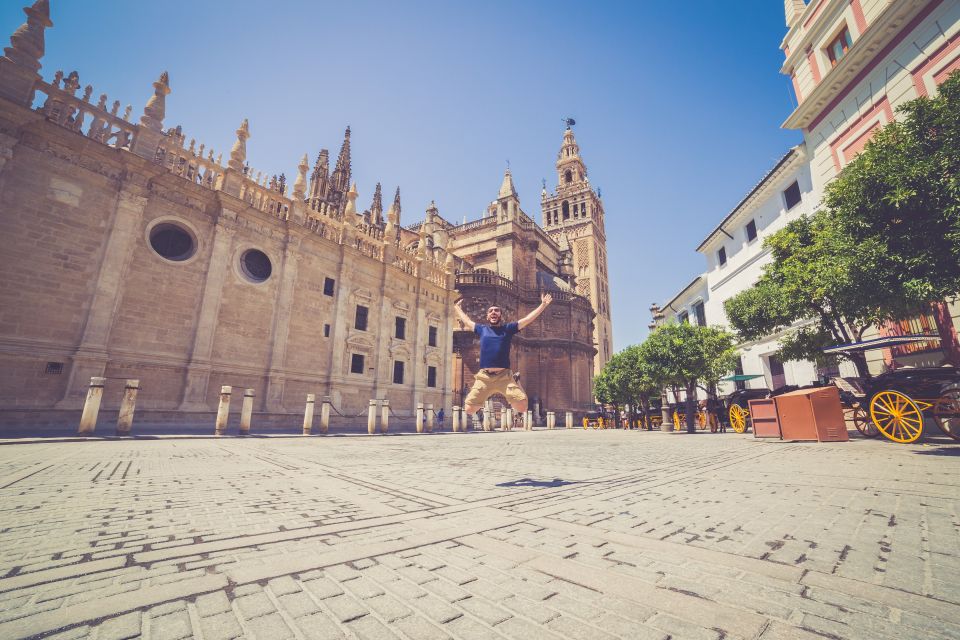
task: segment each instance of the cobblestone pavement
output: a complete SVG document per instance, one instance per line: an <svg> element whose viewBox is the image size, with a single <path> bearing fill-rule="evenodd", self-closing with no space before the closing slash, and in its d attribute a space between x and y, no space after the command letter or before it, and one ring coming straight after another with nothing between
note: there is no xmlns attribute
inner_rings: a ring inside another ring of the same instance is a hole
<svg viewBox="0 0 960 640"><path fill-rule="evenodd" d="M0 637L120 638L453 638L810 639L960 638L960 576L958 498L960 447L944 444L905 446L861 439L831 444L760 442L748 436L580 430L333 438L177 439L53 442L0 446Z"/></svg>

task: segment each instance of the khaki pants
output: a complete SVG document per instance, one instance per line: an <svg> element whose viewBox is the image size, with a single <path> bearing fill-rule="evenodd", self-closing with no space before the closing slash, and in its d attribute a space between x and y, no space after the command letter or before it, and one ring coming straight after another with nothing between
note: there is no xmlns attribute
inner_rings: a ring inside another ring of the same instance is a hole
<svg viewBox="0 0 960 640"><path fill-rule="evenodd" d="M473 385L465 400L465 405L480 406L490 397L498 393L503 395L512 404L527 400L527 396L520 385L513 379L513 372L507 368L495 373L490 373L488 369L481 369L476 375Z"/></svg>

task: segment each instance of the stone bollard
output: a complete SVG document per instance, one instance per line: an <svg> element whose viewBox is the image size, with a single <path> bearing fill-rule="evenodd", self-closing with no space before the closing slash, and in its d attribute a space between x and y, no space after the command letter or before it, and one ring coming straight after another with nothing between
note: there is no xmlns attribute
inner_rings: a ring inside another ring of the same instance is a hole
<svg viewBox="0 0 960 640"><path fill-rule="evenodd" d="M88 391L82 413L78 430L78 435L89 435L94 432L99 412L104 387L106 378L102 377L91 377Z"/></svg>
<svg viewBox="0 0 960 640"><path fill-rule="evenodd" d="M567 411L565 414L565 429L573 429L573 412Z"/></svg>
<svg viewBox="0 0 960 640"><path fill-rule="evenodd" d="M535 402L533 405L533 417L535 426L540 426L540 411L541 407L539 402Z"/></svg>
<svg viewBox="0 0 960 640"><path fill-rule="evenodd" d="M232 391L232 386L222 386L221 388L219 405L215 425L215 435L219 436L225 434L227 429L227 423L229 415L229 408Z"/></svg>
<svg viewBox="0 0 960 640"><path fill-rule="evenodd" d="M376 424L378 403L376 399L372 399L369 401L368 412L368 434L373 436L376 432Z"/></svg>
<svg viewBox="0 0 960 640"><path fill-rule="evenodd" d="M484 403L483 414L483 430L488 432L493 430L493 408L492 401L488 400Z"/></svg>
<svg viewBox="0 0 960 640"><path fill-rule="evenodd" d="M247 388L244 393L241 410L241 414L239 428L239 435L245 436L249 435L251 426L253 406L255 394L255 390Z"/></svg>
<svg viewBox="0 0 960 640"><path fill-rule="evenodd" d="M529 431L533 431L533 413L531 410L527 410L525 416L524 425L524 429Z"/></svg>
<svg viewBox="0 0 960 640"><path fill-rule="evenodd" d="M426 405L426 429L428 433L432 433L434 428L434 420L435 416L433 408L435 407L432 403Z"/></svg>
<svg viewBox="0 0 960 640"><path fill-rule="evenodd" d="M506 432L509 428L508 418L507 413L507 409L501 409L499 416L499 429Z"/></svg>
<svg viewBox="0 0 960 640"><path fill-rule="evenodd" d="M547 426L548 430L554 430L556 422L556 416L554 411L548 411L546 415Z"/></svg>
<svg viewBox="0 0 960 640"><path fill-rule="evenodd" d="M331 402L329 396L324 396L322 401L320 423L320 432L327 435L329 427Z"/></svg>
<svg viewBox="0 0 960 640"><path fill-rule="evenodd" d="M424 406L422 402L416 404L416 433L423 433L424 427Z"/></svg>
<svg viewBox="0 0 960 640"><path fill-rule="evenodd" d="M452 428L453 432L458 432L460 427L460 423L462 410L460 406L452 406L451 412Z"/></svg>
<svg viewBox="0 0 960 640"><path fill-rule="evenodd" d="M381 434L387 434L388 430L389 410L389 400L385 398L381 401L381 415L380 430Z"/></svg>
<svg viewBox="0 0 960 640"><path fill-rule="evenodd" d="M121 402L116 431L116 436L130 436L136 403L136 399L139 388L139 379L127 379L125 385L125 389L123 398Z"/></svg>
<svg viewBox="0 0 960 640"><path fill-rule="evenodd" d="M306 397L306 402L303 425L303 435L311 435L312 433L315 404L315 394L310 393Z"/></svg>

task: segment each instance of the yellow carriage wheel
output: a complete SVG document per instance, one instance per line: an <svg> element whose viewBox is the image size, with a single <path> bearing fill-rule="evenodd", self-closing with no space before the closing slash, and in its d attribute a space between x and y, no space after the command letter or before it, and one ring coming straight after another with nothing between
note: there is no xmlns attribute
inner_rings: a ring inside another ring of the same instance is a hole
<svg viewBox="0 0 960 640"><path fill-rule="evenodd" d="M899 443L913 443L922 436L923 419L921 410L911 398L897 391L888 390L879 392L871 400L869 410L871 419L873 423L885 437Z"/></svg>
<svg viewBox="0 0 960 640"><path fill-rule="evenodd" d="M736 404L730 405L729 414L730 423L733 430L737 433L745 433L747 426L747 421L749 418L749 414L748 410Z"/></svg>
<svg viewBox="0 0 960 640"><path fill-rule="evenodd" d="M596 421L592 425L595 430L597 429L601 429L605 428L604 425L604 418L600 417L598 417Z"/></svg>
<svg viewBox="0 0 960 640"><path fill-rule="evenodd" d="M955 440L960 440L960 389L952 389L946 392L935 402L933 413L936 422L941 431Z"/></svg>

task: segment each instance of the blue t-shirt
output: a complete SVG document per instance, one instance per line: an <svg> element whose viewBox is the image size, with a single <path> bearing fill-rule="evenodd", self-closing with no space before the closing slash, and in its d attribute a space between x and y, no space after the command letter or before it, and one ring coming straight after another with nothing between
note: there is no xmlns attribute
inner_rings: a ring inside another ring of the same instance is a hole
<svg viewBox="0 0 960 640"><path fill-rule="evenodd" d="M480 337L480 368L510 368L509 355L512 336L519 332L519 327L517 321L497 326L476 323L474 331Z"/></svg>

